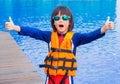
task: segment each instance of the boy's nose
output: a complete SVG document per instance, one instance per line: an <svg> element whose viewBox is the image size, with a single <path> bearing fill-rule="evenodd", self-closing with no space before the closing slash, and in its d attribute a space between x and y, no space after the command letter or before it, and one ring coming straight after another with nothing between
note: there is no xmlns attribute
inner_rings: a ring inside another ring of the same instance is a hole
<svg viewBox="0 0 120 84"><path fill-rule="evenodd" d="M62 17L61 16L59 21L63 21Z"/></svg>

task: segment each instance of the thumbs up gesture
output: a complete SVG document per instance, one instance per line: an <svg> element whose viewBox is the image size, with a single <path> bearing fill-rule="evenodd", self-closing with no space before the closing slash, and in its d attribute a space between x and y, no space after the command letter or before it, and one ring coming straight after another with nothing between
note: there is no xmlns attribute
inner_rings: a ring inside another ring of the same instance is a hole
<svg viewBox="0 0 120 84"><path fill-rule="evenodd" d="M110 22L110 16L108 16L106 21L105 24L107 30L112 30L114 28L114 24L111 20Z"/></svg>
<svg viewBox="0 0 120 84"><path fill-rule="evenodd" d="M18 32L20 32L20 26L14 25L14 23L11 17L9 17L9 22L6 22L5 24L6 30L14 30Z"/></svg>
<svg viewBox="0 0 120 84"><path fill-rule="evenodd" d="M104 26L101 28L101 33L103 33L107 31L108 30L112 30L114 28L114 24L111 20L110 22L110 16L108 16Z"/></svg>
<svg viewBox="0 0 120 84"><path fill-rule="evenodd" d="M11 17L9 17L9 22L6 22L5 25L7 30L14 30L14 26L15 26L13 22Z"/></svg>

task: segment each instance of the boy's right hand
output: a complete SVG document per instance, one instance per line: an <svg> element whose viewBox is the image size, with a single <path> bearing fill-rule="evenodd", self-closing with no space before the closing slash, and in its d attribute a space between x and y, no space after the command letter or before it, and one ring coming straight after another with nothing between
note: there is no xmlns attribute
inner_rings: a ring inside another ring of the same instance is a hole
<svg viewBox="0 0 120 84"><path fill-rule="evenodd" d="M14 24L14 23L11 17L9 17L9 22L6 22L5 24L6 30L14 30L18 32L20 32L20 27L15 25Z"/></svg>
<svg viewBox="0 0 120 84"><path fill-rule="evenodd" d="M14 26L15 26L13 22L11 17L9 17L9 22L6 22L5 25L7 30L14 30Z"/></svg>

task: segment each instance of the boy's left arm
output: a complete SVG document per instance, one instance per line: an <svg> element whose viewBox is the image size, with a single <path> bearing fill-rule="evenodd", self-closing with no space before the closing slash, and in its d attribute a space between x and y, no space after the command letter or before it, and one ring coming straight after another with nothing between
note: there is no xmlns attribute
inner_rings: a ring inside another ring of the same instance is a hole
<svg viewBox="0 0 120 84"><path fill-rule="evenodd" d="M73 39L73 43L77 46L81 45L82 44L90 43L90 42L95 40L105 35L105 32L108 30L112 30L114 27L114 23L110 21L109 20L108 18L104 26L103 27L92 32L83 34L77 33L74 34Z"/></svg>

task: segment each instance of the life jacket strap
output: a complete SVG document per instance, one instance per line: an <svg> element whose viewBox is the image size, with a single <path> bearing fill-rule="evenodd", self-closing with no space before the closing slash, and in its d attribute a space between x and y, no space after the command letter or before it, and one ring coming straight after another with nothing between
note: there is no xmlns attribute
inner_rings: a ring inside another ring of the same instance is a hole
<svg viewBox="0 0 120 84"><path fill-rule="evenodd" d="M61 69L65 70L63 69L73 70L77 70L76 66L75 68L71 67L67 67L59 66L54 66L43 64L42 64L38 66L41 68L44 67L53 69L56 70Z"/></svg>
<svg viewBox="0 0 120 84"><path fill-rule="evenodd" d="M50 60L55 61L61 61L68 62L72 62L73 63L77 61L73 58L73 59L60 58L53 58L53 56L48 56L50 57L47 56L44 61L46 62L47 61L52 61Z"/></svg>
<svg viewBox="0 0 120 84"><path fill-rule="evenodd" d="M50 62L51 60L51 65L47 65L47 63L45 64L39 65L40 68L44 67L53 69L58 70L56 69L69 70L78 70L76 69L78 68L74 67L73 66L76 61L73 57L73 59L59 58L53 58L53 56L48 56L50 57L47 56L44 61L46 62L49 61ZM53 61L63 61L63 66L51 66ZM71 62L71 64L72 62L71 67L66 67L65 64L67 62Z"/></svg>
<svg viewBox="0 0 120 84"><path fill-rule="evenodd" d="M64 83L66 79L68 74L68 70L67 69L66 73L60 83L60 84L64 84Z"/></svg>
<svg viewBox="0 0 120 84"><path fill-rule="evenodd" d="M51 48L52 52L62 52L73 53L71 52L73 51L64 49L56 48Z"/></svg>
<svg viewBox="0 0 120 84"><path fill-rule="evenodd" d="M59 66L53 66L44 64L40 64L39 67L42 68L44 67L53 69L56 70L61 69L65 70L63 69L73 70L77 70L76 66L75 68L71 67L67 67Z"/></svg>

